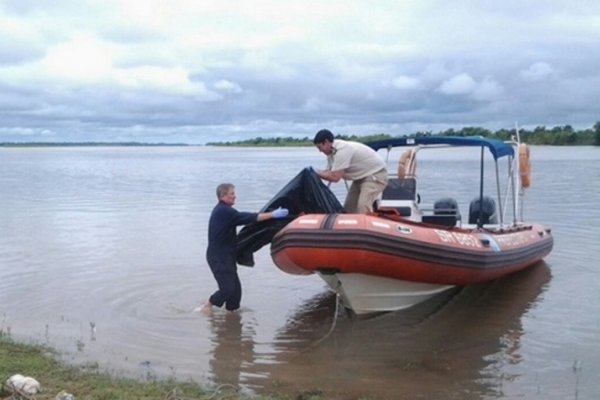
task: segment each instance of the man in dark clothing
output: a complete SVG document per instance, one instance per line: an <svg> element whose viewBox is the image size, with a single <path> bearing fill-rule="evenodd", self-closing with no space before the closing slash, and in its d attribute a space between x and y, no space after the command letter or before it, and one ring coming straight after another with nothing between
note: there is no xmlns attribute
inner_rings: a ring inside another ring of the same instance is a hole
<svg viewBox="0 0 600 400"><path fill-rule="evenodd" d="M261 213L243 212L238 211L233 207L236 197L234 184L224 183L218 186L216 191L218 202L212 211L209 221L208 236L208 246L206 255L208 263L218 285L218 289L201 308L203 313L210 313L212 306L222 307L225 303L225 308L230 311L237 310L240 306L242 292L241 283L237 272L236 255L237 237L236 226L244 225L273 218L282 218L288 215L288 210L280 208L270 212Z"/></svg>

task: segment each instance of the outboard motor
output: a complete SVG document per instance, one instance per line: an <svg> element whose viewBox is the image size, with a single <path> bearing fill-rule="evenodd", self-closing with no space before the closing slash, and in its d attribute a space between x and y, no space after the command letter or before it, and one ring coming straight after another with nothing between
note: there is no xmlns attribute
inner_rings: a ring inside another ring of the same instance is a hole
<svg viewBox="0 0 600 400"><path fill-rule="evenodd" d="M457 220L460 220L460 212L456 200L448 197L449 198L442 198L437 200L434 204L434 215L453 215L457 217Z"/></svg>
<svg viewBox="0 0 600 400"><path fill-rule="evenodd" d="M478 197L472 200L469 207L469 224L477 224L481 213L481 225L486 224L497 224L496 206L493 198L487 196L483 196L480 207L480 198Z"/></svg>

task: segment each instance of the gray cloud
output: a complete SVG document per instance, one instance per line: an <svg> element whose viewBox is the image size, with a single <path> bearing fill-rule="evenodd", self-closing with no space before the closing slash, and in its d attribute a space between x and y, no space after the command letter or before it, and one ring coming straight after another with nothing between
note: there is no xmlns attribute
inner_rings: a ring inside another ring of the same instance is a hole
<svg viewBox="0 0 600 400"><path fill-rule="evenodd" d="M517 122L524 126L568 124L583 128L598 122L600 42L600 6L587 1L484 2L469 1L445 2L437 0L372 4L346 0L300 5L296 2L268 0L231 5L205 1L66 1L46 2L6 1L0 4L0 34L11 39L0 42L0 141L106 141L127 140L200 143L217 140L235 140L259 136L312 136L316 130L326 126L338 133L359 134L380 133L401 134L424 130L434 131L477 125L491 129L510 128Z"/></svg>

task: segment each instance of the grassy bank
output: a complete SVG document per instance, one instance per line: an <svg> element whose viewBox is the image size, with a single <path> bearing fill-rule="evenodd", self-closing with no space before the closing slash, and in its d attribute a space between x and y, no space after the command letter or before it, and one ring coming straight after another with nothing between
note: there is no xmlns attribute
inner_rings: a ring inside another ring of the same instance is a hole
<svg viewBox="0 0 600 400"><path fill-rule="evenodd" d="M74 395L77 400L118 400L122 399L199 400L216 400L223 399L236 400L248 399L248 397L237 393L236 389L225 385L214 390L208 391L193 383L169 381L159 381L143 382L131 379L116 378L104 373L66 366L57 361L52 350L43 347L21 344L0 336L0 384L4 384L8 378L17 373L35 378L42 385L42 392L31 397L37 400L53 400L60 391L65 391ZM30 398L24 396L12 395L2 386L0 398L17 400ZM285 400L290 398L283 396L258 397L258 399ZM318 400L318 397L300 395L298 398L309 400Z"/></svg>

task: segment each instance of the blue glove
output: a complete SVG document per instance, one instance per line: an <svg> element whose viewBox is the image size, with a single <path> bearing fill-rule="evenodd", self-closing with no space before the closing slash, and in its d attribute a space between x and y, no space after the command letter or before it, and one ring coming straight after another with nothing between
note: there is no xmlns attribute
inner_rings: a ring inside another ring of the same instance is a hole
<svg viewBox="0 0 600 400"><path fill-rule="evenodd" d="M288 216L289 212L289 210L284 208L279 207L271 213L273 218L283 218Z"/></svg>

